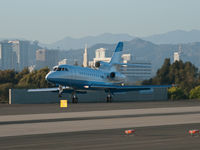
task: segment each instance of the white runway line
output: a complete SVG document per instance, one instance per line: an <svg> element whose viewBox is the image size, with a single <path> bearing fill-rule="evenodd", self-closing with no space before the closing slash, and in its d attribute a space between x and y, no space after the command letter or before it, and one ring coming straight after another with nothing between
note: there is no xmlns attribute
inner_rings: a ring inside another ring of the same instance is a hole
<svg viewBox="0 0 200 150"><path fill-rule="evenodd" d="M74 118L93 117L99 117L108 116L113 117L111 116L129 115L133 115L152 114L156 114L175 113L183 113L196 112L200 112L200 106L196 106L192 107L180 107L162 108L157 108L139 109L133 109L115 110L97 111L78 112L74 112L56 113L38 114L19 115L1 115L0 118L0 122L19 121L41 120L50 119Z"/></svg>
<svg viewBox="0 0 200 150"><path fill-rule="evenodd" d="M200 114L186 114L182 115L177 115L161 116L139 117L122 118L106 119L85 120L75 121L62 121L58 122L38 123L14 124L6 125L1 125L0 128L0 137L12 136L29 135L39 134L58 133L68 132L87 131L94 130L115 129L120 128L141 127L153 126L170 125L183 124L196 123L200 123Z"/></svg>

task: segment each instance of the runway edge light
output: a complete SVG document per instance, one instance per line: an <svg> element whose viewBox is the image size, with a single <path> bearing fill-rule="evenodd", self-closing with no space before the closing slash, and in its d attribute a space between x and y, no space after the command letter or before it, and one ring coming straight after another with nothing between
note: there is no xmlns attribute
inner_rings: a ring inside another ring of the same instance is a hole
<svg viewBox="0 0 200 150"><path fill-rule="evenodd" d="M63 108L67 108L68 104L66 103L69 101L65 100L60 100L60 107Z"/></svg>
<svg viewBox="0 0 200 150"><path fill-rule="evenodd" d="M125 134L128 134L126 135L130 134L134 134L136 130L134 129L128 129L130 130L125 130Z"/></svg>
<svg viewBox="0 0 200 150"><path fill-rule="evenodd" d="M197 129L191 129L193 130L189 130L189 134L193 136L194 135L199 135L199 130Z"/></svg>

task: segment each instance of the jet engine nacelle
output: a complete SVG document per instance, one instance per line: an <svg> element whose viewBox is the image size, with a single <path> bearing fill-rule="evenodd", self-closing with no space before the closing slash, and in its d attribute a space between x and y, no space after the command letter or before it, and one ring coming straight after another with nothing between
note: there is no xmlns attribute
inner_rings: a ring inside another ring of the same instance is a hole
<svg viewBox="0 0 200 150"><path fill-rule="evenodd" d="M98 60L98 62L95 62L95 67L98 68L102 65L101 64Z"/></svg>
<svg viewBox="0 0 200 150"><path fill-rule="evenodd" d="M116 74L115 72L111 72L110 75L111 80L112 79L115 78Z"/></svg>
<svg viewBox="0 0 200 150"><path fill-rule="evenodd" d="M95 67L98 68L102 69L106 69L110 67L109 63L100 61L98 61L95 63Z"/></svg>
<svg viewBox="0 0 200 150"><path fill-rule="evenodd" d="M126 76L118 72L112 72L108 75L108 79L116 81L124 81L126 77L124 77Z"/></svg>

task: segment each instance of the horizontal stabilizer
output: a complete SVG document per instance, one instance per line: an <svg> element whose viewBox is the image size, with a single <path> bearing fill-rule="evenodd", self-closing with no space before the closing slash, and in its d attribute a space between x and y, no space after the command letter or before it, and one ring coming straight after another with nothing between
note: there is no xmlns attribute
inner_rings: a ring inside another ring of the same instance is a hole
<svg viewBox="0 0 200 150"><path fill-rule="evenodd" d="M150 67L152 65L150 64L138 64L124 63L114 63L114 65L127 66L140 67Z"/></svg>

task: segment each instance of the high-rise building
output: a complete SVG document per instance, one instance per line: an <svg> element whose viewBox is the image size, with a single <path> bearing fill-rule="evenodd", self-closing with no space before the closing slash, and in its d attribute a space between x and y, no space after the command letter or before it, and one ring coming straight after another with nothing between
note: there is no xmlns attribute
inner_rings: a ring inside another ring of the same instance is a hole
<svg viewBox="0 0 200 150"><path fill-rule="evenodd" d="M182 46L180 45L179 44L178 51L179 52L174 52L174 63L176 61L180 61L181 59L181 57L183 54Z"/></svg>
<svg viewBox="0 0 200 150"><path fill-rule="evenodd" d="M103 48L100 48L96 50L96 58L101 58L99 59L104 58L105 58L105 50L107 49Z"/></svg>
<svg viewBox="0 0 200 150"><path fill-rule="evenodd" d="M131 54L122 54L122 56L121 56L123 60L123 63L128 63L131 59Z"/></svg>
<svg viewBox="0 0 200 150"><path fill-rule="evenodd" d="M59 60L58 65L62 65L67 64L67 59L64 59L60 61Z"/></svg>
<svg viewBox="0 0 200 150"><path fill-rule="evenodd" d="M16 56L17 62L16 70L20 70L24 69L24 68L29 66L29 54L30 42L28 41L24 41L16 40L14 41L9 41L9 44L10 42L13 46L13 50Z"/></svg>
<svg viewBox="0 0 200 150"><path fill-rule="evenodd" d="M83 67L87 67L88 66L87 53L87 46L86 44L84 53L83 58Z"/></svg>
<svg viewBox="0 0 200 150"><path fill-rule="evenodd" d="M44 67L48 67L51 68L55 66L56 64L57 66L58 58L58 53L60 53L56 50L54 50L40 49L36 51L36 68L39 69Z"/></svg>
<svg viewBox="0 0 200 150"><path fill-rule="evenodd" d="M36 50L40 49L40 47L38 45L38 41L34 41L30 44L29 49L28 56L29 60L28 58L29 63L28 61L30 67L31 66L32 66L36 64Z"/></svg>
<svg viewBox="0 0 200 150"><path fill-rule="evenodd" d="M40 49L36 50L36 69L38 69L48 66L46 62L46 58L47 60L46 55L46 49Z"/></svg>
<svg viewBox="0 0 200 150"><path fill-rule="evenodd" d="M133 62L129 62L128 65L120 65L119 70L119 71L127 77L127 81L124 82L127 84L140 84L143 80L147 80L147 79L151 78L151 71L152 69L151 64L150 62L146 62L132 61Z"/></svg>
<svg viewBox="0 0 200 150"><path fill-rule="evenodd" d="M0 61L1 65L0 69L4 70L7 69L14 69L14 63L16 63L14 57L13 51L12 48L12 44L5 41L6 42L1 42L0 45Z"/></svg>
<svg viewBox="0 0 200 150"><path fill-rule="evenodd" d="M181 60L180 59L179 53L178 52L174 52L174 62L177 61Z"/></svg>
<svg viewBox="0 0 200 150"><path fill-rule="evenodd" d="M20 61L19 65L20 63L19 69L20 67L20 70L24 69L24 67L28 67L29 65L29 56L28 58L29 54L28 56L30 43L29 41L20 41Z"/></svg>
<svg viewBox="0 0 200 150"><path fill-rule="evenodd" d="M13 48L13 52L15 56L14 56L16 60L16 62L15 67L14 65L15 70L19 71L20 70L19 65L20 67L20 45L19 47L20 43L19 45L20 41L18 40L14 40L16 41L10 41L7 43L11 43Z"/></svg>

